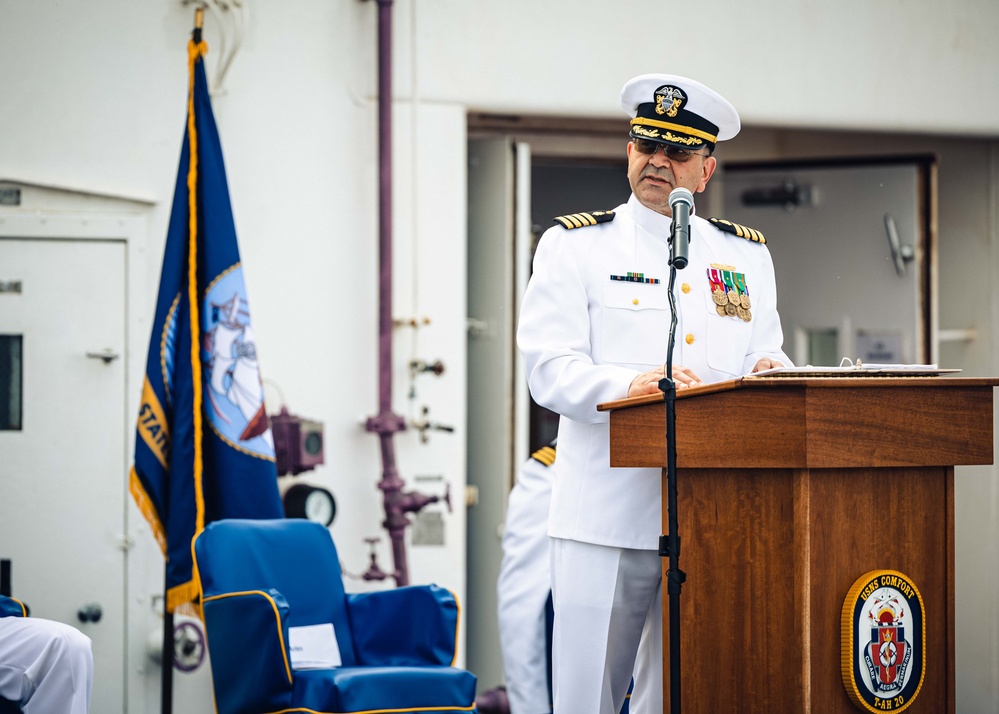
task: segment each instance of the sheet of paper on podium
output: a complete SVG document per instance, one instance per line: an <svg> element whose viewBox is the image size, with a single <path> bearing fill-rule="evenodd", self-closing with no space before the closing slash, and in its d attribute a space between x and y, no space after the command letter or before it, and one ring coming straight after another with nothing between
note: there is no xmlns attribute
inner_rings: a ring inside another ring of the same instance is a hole
<svg viewBox="0 0 999 714"><path fill-rule="evenodd" d="M960 372L961 369L939 368L937 364L891 364L863 363L840 366L816 366L808 365L796 367L777 367L746 375L744 379L784 377L846 377L935 376Z"/></svg>

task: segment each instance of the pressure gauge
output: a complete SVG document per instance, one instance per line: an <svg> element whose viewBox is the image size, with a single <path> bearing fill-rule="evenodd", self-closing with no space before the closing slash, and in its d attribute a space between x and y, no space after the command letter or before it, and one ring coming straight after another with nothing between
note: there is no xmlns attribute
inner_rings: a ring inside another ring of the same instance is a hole
<svg viewBox="0 0 999 714"><path fill-rule="evenodd" d="M307 484L297 484L292 486L285 492L283 500L286 518L304 518L327 527L331 525L335 517L336 511L336 504L333 494L328 490L324 488Z"/></svg>

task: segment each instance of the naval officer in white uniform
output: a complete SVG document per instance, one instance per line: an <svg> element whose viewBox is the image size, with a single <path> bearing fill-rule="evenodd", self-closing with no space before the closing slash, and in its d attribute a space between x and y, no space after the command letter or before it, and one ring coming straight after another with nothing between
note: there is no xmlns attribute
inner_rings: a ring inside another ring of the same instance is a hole
<svg viewBox="0 0 999 714"><path fill-rule="evenodd" d="M551 588L548 528L551 488L551 472L556 456L556 446L554 442L536 451L521 467L514 486L509 495L505 525L502 541L503 557L497 583L499 632L510 714L546 714L551 711L548 669L547 605Z"/></svg>
<svg viewBox="0 0 999 714"><path fill-rule="evenodd" d="M661 527L661 469L609 468L608 414L595 410L598 403L657 392L665 367L670 319L668 297L671 213L667 197L675 187L702 192L716 169L715 142L733 138L741 127L737 111L723 97L696 81L673 75L643 75L630 80L622 89L621 105L632 118L628 155L629 201L613 210L561 216L541 239L521 311L518 336L533 399L560 416L549 526L554 604L553 663L555 714L614 714L621 708L634 670L636 684L630 707L635 714L657 714L662 711L661 560L657 550ZM690 219L689 263L675 281L678 322L672 376L679 390L791 363L782 350L783 337L777 310L773 264L760 232L723 221L712 222L695 214Z"/></svg>
<svg viewBox="0 0 999 714"><path fill-rule="evenodd" d="M92 689L94 666L91 639L72 626L40 618L26 617L26 608L18 601L0 595L0 696L19 705L24 714L88 714Z"/></svg>

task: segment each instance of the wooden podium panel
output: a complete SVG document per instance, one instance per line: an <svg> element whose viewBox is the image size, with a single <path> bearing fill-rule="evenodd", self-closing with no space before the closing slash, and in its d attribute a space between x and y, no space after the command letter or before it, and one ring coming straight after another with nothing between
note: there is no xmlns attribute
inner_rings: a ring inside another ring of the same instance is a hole
<svg viewBox="0 0 999 714"><path fill-rule="evenodd" d="M923 684L906 712L954 712L954 541L953 464L992 464L992 389L997 380L868 377L855 379L747 379L681 392L677 401L678 519L681 540L680 567L688 576L681 595L681 676L683 712L863 712L848 697L841 678L841 611L848 591L857 579L871 570L899 570L911 578L922 596L926 629ZM602 405L611 412L611 466L661 466L665 464L665 413L661 394ZM669 710L669 662L664 662L665 712ZM668 630L668 600L664 597L664 628ZM664 500L663 533L668 532Z"/></svg>
<svg viewBox="0 0 999 714"><path fill-rule="evenodd" d="M811 468L976 464L992 464L992 387L999 381L945 378L865 378L821 379L743 379L677 392L677 467ZM663 408L640 408L664 402L660 394L599 405L601 411L611 411L611 466L662 467L665 463L665 416Z"/></svg>

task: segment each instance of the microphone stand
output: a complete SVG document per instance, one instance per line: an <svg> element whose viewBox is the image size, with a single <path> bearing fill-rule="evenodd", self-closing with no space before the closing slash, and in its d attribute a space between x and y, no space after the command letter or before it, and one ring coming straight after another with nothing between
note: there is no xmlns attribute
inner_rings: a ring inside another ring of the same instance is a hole
<svg viewBox="0 0 999 714"><path fill-rule="evenodd" d="M659 389L664 392L666 411L667 479L668 534L660 537L659 556L669 558L669 565L666 575L667 592L669 600L669 666L670 714L681 714L681 699L680 606L680 595L686 575L679 567L680 539L678 532L677 510L675 416L676 386L672 376L672 362L677 322L677 315L674 288L677 268L671 257L668 291L671 318L666 369L666 374L659 383ZM671 245L675 237L675 221L670 236Z"/></svg>

